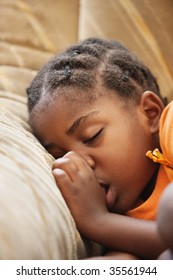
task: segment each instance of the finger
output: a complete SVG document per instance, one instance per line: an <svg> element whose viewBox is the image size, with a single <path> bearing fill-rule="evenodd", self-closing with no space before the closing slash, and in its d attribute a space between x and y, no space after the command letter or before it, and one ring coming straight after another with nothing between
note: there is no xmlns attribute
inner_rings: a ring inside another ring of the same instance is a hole
<svg viewBox="0 0 173 280"><path fill-rule="evenodd" d="M74 160L75 163L78 170L80 170L82 166L89 167L93 169L95 165L94 160L89 157L85 158L79 154L73 151L69 151L71 152L66 153L63 157L58 159L54 161L52 168L53 169L59 167L60 165L62 166L66 161L64 160L63 162L63 159L70 159Z"/></svg>
<svg viewBox="0 0 173 280"><path fill-rule="evenodd" d="M72 183L70 178L67 173L64 170L56 168L53 170L53 174L55 178L57 185L60 190L62 195L66 202L69 207L70 207L69 203L71 200L71 196L72 198L74 190L73 185L73 183Z"/></svg>
<svg viewBox="0 0 173 280"><path fill-rule="evenodd" d="M68 186L71 182L71 180L67 173L62 169L56 168L52 171L52 172L55 179L57 183L60 188L60 189L64 186Z"/></svg>
<svg viewBox="0 0 173 280"><path fill-rule="evenodd" d="M90 162L88 162L88 158L89 157L85 158L81 155L75 152L71 151L72 152L68 152L64 157L64 158L68 158L74 161L77 168L72 176L73 176L73 182L77 181L82 183L83 184L82 182L86 180L93 180L93 177L96 181L97 180L95 176L94 170L92 167L96 168L95 167L95 162L93 167L93 162L92 158Z"/></svg>
<svg viewBox="0 0 173 280"><path fill-rule="evenodd" d="M64 173L67 173L71 180L72 181L74 181L74 177L75 177L77 173L78 175L79 170L78 166L76 162L76 161L77 160L72 157L62 157L64 158L60 158L55 161L52 167L52 170L57 169L57 168L62 170L66 172Z"/></svg>
<svg viewBox="0 0 173 280"><path fill-rule="evenodd" d="M65 170L66 166L69 166L67 165L72 166L70 167L76 171L78 168L76 164L75 165L75 161L73 161L73 159L69 157L61 157L63 158L59 158L55 160L52 166L52 170L56 168L64 169Z"/></svg>
<svg viewBox="0 0 173 280"><path fill-rule="evenodd" d="M95 177L93 170L86 160L81 155L74 152L70 152L63 157L67 158L66 157L70 159L74 162L77 169L72 171L75 171L71 173L71 177L74 183L75 182L81 182L82 186L83 185L82 181L88 180L88 178L93 178L93 176Z"/></svg>
<svg viewBox="0 0 173 280"><path fill-rule="evenodd" d="M71 151L67 153L64 156L64 158L68 158L73 160L75 163L78 170L81 170L81 168L89 168L89 169L91 168L90 163L91 161L87 160L89 159L86 159L81 155L73 151Z"/></svg>

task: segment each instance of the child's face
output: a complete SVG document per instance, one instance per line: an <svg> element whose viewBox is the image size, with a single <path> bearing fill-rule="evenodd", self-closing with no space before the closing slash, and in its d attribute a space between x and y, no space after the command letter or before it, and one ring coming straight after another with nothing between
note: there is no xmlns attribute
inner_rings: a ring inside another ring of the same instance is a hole
<svg viewBox="0 0 173 280"><path fill-rule="evenodd" d="M140 201L140 196L142 192L147 185L155 171L155 165L145 155L148 150L155 148L148 124L148 120L141 106L133 105L130 110L124 102L117 98L112 98L106 96L97 98L94 102L89 103L79 102L77 104L66 101L61 97L49 106L48 110L41 112L33 122L36 134L42 143L55 158L61 157L69 151L74 151L80 154L88 163L92 162L93 170L98 181L104 185L106 190L106 197L109 210L113 212L123 213L132 208ZM111 200L111 205L108 204Z"/></svg>

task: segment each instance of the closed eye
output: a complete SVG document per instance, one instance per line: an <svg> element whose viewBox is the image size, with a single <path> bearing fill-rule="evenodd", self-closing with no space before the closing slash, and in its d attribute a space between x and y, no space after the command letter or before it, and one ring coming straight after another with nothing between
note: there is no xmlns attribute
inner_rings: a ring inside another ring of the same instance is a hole
<svg viewBox="0 0 173 280"><path fill-rule="evenodd" d="M87 144L92 144L99 136L103 130L103 128L101 128L98 132L91 137L83 141L85 143L83 144L89 145Z"/></svg>

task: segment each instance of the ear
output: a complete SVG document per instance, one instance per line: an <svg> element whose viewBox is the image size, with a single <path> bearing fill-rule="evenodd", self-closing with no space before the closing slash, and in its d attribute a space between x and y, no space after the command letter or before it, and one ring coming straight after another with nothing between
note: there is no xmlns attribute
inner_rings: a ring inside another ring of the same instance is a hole
<svg viewBox="0 0 173 280"><path fill-rule="evenodd" d="M148 119L148 123L150 128L151 133L154 134L159 132L159 122L162 112L164 108L164 105L162 101L154 92L150 91L146 91L142 94L140 104L145 114Z"/></svg>

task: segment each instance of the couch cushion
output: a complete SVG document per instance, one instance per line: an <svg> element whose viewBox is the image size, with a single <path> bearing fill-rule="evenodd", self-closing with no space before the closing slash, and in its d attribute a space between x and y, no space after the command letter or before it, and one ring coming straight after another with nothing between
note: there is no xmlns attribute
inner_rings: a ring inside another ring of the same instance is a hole
<svg viewBox="0 0 173 280"><path fill-rule="evenodd" d="M132 51L136 53L139 57L152 71L158 80L161 90L162 95L168 98L169 102L173 97L173 61L172 50L173 34L172 30L173 20L172 13L173 15L173 6L172 1L154 0L150 1L146 0L141 1L133 0L124 1L120 0L113 1L111 0L81 0L80 16L79 37L81 40L96 35L100 37L118 40L127 46Z"/></svg>
<svg viewBox="0 0 173 280"><path fill-rule="evenodd" d="M51 166L53 158L49 155L31 133L26 121L27 111L25 98L11 93L1 91L0 94L0 186L0 203L1 207L0 216L0 259L76 259L85 257L87 253L85 246L76 228L72 217L66 205L51 173Z"/></svg>
<svg viewBox="0 0 173 280"><path fill-rule="evenodd" d="M26 92L26 88L30 83L35 75L36 71L16 66L2 65L0 68L0 195L0 203L1 207L0 216L0 259L79 259L101 253L100 248L97 244L82 239L76 228L73 218L57 186L51 171L51 166L54 159L42 146L32 133L28 123L28 116Z"/></svg>

